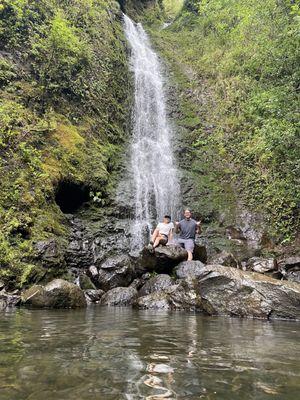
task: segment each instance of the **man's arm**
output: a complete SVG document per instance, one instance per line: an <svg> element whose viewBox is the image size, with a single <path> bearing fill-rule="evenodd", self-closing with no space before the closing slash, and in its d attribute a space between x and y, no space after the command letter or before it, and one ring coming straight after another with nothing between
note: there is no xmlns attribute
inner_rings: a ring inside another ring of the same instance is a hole
<svg viewBox="0 0 300 400"><path fill-rule="evenodd" d="M168 242L171 243L173 239L173 228L172 228L169 233L168 238Z"/></svg>
<svg viewBox="0 0 300 400"><path fill-rule="evenodd" d="M180 222L176 221L175 224L175 233L179 233L180 231Z"/></svg>
<svg viewBox="0 0 300 400"><path fill-rule="evenodd" d="M201 221L197 221L199 222L196 222L196 226L197 224L196 229L196 234L200 234L202 230L201 229Z"/></svg>

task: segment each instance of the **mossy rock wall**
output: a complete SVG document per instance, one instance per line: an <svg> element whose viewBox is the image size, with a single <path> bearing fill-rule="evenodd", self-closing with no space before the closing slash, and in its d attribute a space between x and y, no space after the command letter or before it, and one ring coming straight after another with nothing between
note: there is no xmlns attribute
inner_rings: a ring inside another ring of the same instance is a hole
<svg viewBox="0 0 300 400"><path fill-rule="evenodd" d="M214 210L232 215L240 207L261 215L265 228L276 243L291 243L299 234L300 227L299 166L300 149L299 132L299 49L298 42L300 5L296 2L268 0L262 3L258 0L247 4L243 1L228 0L197 1L189 0L168 27L154 25L148 29L156 46L166 64L170 74L170 84L176 91L177 112L172 111L179 127L183 132L183 142L187 145L180 157L186 159L190 167L188 173L193 178L194 186L200 190L195 202L196 207L207 215Z"/></svg>
<svg viewBox="0 0 300 400"><path fill-rule="evenodd" d="M1 179L0 202L0 277L13 286L22 286L33 277L41 277L44 273L35 262L34 242L55 238L59 246L64 246L68 232L65 216L55 201L55 195L60 182L70 182L88 189L90 199L101 206L105 204L114 185L124 145L127 139L131 97L131 80L127 62L126 42L123 33L121 11L118 3L110 0L73 0L69 1L43 0L37 2L29 0L4 0L0 7L0 89L1 93L0 114L0 169ZM58 275L66 268L62 263L53 273Z"/></svg>

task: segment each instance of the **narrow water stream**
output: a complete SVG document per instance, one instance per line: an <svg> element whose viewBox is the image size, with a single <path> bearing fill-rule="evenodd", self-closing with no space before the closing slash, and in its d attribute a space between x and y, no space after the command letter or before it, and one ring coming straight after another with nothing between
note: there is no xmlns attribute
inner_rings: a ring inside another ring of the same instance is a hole
<svg viewBox="0 0 300 400"><path fill-rule="evenodd" d="M300 360L299 323L284 321L268 321L205 317L198 314L139 311L128 308L111 308L92 306L84 310L11 310L0 313L0 399L5 400L129 400L141 399L148 400L169 399L192 400L200 399L215 400L246 400L253 399L295 400L299 398L300 386Z"/></svg>
<svg viewBox="0 0 300 400"><path fill-rule="evenodd" d="M178 205L180 201L179 194L178 173L174 159L173 150L174 146L173 139L173 134L168 121L166 111L166 103L164 90L162 69L157 56L152 48L148 37L141 24L136 24L124 14L124 30L131 49L130 62L134 77L134 100L131 155L131 171L135 203L135 219L132 227L133 247L140 250L143 245L143 240L156 221L162 218L164 214L169 214L175 218Z"/></svg>

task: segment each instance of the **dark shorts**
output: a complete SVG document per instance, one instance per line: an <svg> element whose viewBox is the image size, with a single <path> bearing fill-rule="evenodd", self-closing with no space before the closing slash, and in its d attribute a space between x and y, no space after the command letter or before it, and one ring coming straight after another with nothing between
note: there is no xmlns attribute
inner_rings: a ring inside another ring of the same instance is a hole
<svg viewBox="0 0 300 400"><path fill-rule="evenodd" d="M168 236L167 236L163 234L159 234L164 238L160 239L160 242L159 243L163 245L166 245L168 241Z"/></svg>
<svg viewBox="0 0 300 400"><path fill-rule="evenodd" d="M179 238L178 240L178 244L179 244L187 250L187 251L192 252L194 251L195 244L193 239L183 239Z"/></svg>

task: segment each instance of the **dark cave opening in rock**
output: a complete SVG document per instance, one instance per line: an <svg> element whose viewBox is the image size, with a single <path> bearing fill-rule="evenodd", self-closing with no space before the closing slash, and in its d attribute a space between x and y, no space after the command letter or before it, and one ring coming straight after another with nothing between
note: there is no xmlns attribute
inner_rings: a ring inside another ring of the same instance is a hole
<svg viewBox="0 0 300 400"><path fill-rule="evenodd" d="M57 187L55 195L55 200L57 204L60 208L62 212L66 214L70 213L71 214L75 212L85 203L90 199L89 192L90 194L90 190L88 186L83 184L62 180L64 181L60 181Z"/></svg>

